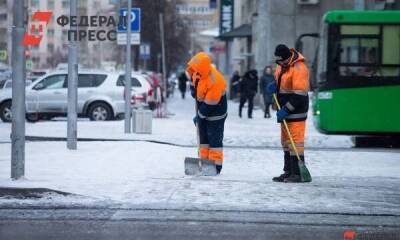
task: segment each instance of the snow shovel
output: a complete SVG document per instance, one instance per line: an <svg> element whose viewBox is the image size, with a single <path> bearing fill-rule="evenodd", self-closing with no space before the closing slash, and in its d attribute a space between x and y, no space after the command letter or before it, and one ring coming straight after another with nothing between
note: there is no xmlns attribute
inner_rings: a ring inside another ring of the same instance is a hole
<svg viewBox="0 0 400 240"><path fill-rule="evenodd" d="M283 120L284 125L287 133L289 137L291 144L295 152L297 158L300 171L300 175L302 182L311 182L312 180L311 174L310 173L305 164L305 163L300 157L297 150L296 146L292 137L288 126L286 120ZM278 109L279 111L281 108L277 98L276 94L274 92L273 97L275 102Z"/></svg>
<svg viewBox="0 0 400 240"><path fill-rule="evenodd" d="M185 175L209 176L215 176L217 175L216 166L214 162L214 161L206 159L196 158L190 157L186 157L184 162L185 168ZM196 127L197 142L198 150L198 155L200 155L200 140L198 123L197 122ZM197 115L198 110L198 106L197 99L194 100L196 101L195 108L195 114ZM195 84L195 98L197 95L197 87L198 83L198 79Z"/></svg>

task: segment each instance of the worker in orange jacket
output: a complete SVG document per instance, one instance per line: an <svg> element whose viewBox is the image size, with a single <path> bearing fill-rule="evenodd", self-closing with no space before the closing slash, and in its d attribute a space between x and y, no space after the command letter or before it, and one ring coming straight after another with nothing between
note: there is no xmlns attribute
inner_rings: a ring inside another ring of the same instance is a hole
<svg viewBox="0 0 400 240"><path fill-rule="evenodd" d="M277 113L277 120L281 125L281 142L284 152L284 173L277 177L273 177L273 181L280 182L301 182L300 172L295 151L290 142L288 135L282 122L286 120L291 134L300 157L304 162L304 144L305 128L309 103L308 90L309 92L309 71L305 63L305 59L300 53L293 49L289 49L286 45L280 44L275 48L275 56L279 57L275 73L275 77L276 81L268 85L268 92L277 94L278 101L282 108Z"/></svg>
<svg viewBox="0 0 400 240"><path fill-rule="evenodd" d="M199 129L200 145L199 152L201 158L211 160L215 162L218 175L222 171L223 155L223 146L224 124L227 117L227 112L226 81L223 76L212 64L210 56L203 52L199 52L189 61L186 71L191 78L191 90L192 96L196 99L196 103L198 107L198 111L193 120L195 124L197 124Z"/></svg>

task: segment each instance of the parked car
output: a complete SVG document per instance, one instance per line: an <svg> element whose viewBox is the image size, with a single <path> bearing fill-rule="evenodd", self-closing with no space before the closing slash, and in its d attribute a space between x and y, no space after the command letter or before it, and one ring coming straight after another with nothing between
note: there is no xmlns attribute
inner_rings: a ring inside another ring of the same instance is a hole
<svg viewBox="0 0 400 240"><path fill-rule="evenodd" d="M32 81L34 81L38 79L39 77L43 76L51 71L47 70L48 69L37 69L35 70L30 71L27 78Z"/></svg>
<svg viewBox="0 0 400 240"><path fill-rule="evenodd" d="M124 97L124 75L120 73L116 73L94 70L81 70L78 76L78 99L77 112L79 117L87 117L94 121L98 121L111 120L119 117L124 114L124 108L125 104ZM67 71L55 71L39 78L26 89L26 116L28 121L36 121L42 119L49 119L59 116L66 116L68 103L67 96ZM5 90L0 92L0 118L5 122L11 121L11 90ZM132 87L131 91L132 97L132 102L134 102L136 96L146 94L150 88L150 84L145 80L143 76L132 74Z"/></svg>
<svg viewBox="0 0 400 240"><path fill-rule="evenodd" d="M11 74L12 74L11 70L7 69L0 69L0 81L9 79L11 78Z"/></svg>
<svg viewBox="0 0 400 240"><path fill-rule="evenodd" d="M158 105L161 104L162 100L162 88L161 83L156 74L152 72L144 72L143 74L145 75L147 80L150 84L151 88L148 92L147 97L147 105L148 103L150 109L153 110L155 110Z"/></svg>
<svg viewBox="0 0 400 240"><path fill-rule="evenodd" d="M0 90L5 89L12 88L12 80L10 79L6 79L8 80L0 80ZM29 86L32 82L31 80L26 80L26 86Z"/></svg>

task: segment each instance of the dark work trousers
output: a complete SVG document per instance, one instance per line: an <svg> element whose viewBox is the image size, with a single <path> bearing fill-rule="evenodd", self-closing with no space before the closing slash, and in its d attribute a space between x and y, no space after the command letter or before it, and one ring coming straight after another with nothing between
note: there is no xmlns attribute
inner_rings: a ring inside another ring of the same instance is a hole
<svg viewBox="0 0 400 240"><path fill-rule="evenodd" d="M271 97L268 95L264 93L263 96L265 108L264 111L264 117L270 117L270 111L271 101Z"/></svg>
<svg viewBox="0 0 400 240"><path fill-rule="evenodd" d="M206 157L208 155L207 159L212 160L218 165L222 165L223 157L223 144L224 128L225 118L220 120L214 121L209 121L201 118L198 122L200 142L200 149L202 157Z"/></svg>
<svg viewBox="0 0 400 240"><path fill-rule="evenodd" d="M248 95L245 95L240 97L239 111L239 115L241 118L242 114L242 109L247 100L248 102L248 117L251 118L252 118L253 104L254 95L252 94Z"/></svg>

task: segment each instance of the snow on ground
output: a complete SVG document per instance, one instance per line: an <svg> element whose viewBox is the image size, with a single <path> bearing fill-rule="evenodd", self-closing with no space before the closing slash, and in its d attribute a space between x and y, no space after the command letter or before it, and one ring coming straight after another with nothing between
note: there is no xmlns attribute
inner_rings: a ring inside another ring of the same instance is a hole
<svg viewBox="0 0 400 240"><path fill-rule="evenodd" d="M192 120L194 113L194 103L191 97L184 100L175 97L170 100L168 110L174 114L168 119L153 119L153 134L149 135L139 134L124 134L124 121L119 121L99 122L95 123L91 122L86 119L81 119L78 123L78 137L83 138L118 139L140 139L164 141L182 145L196 145L195 130ZM263 118L263 114L261 110L255 111L254 115L254 119L247 119L247 108L243 109L244 119L238 118L238 104L233 102L229 102L229 114L226 125L224 144L227 146L254 146L261 147L265 146L280 147L280 131L274 113L272 118L267 120ZM353 145L349 136L329 136L318 133L313 125L311 113L306 130L306 146L331 147L352 147ZM26 123L26 136L66 137L66 128L67 124L66 120L61 118L53 121L44 121L36 123ZM11 124L0 123L0 141L10 141Z"/></svg>
<svg viewBox="0 0 400 240"><path fill-rule="evenodd" d="M79 142L77 151L67 150L65 142L26 142L26 179L21 181L10 181L10 143L0 143L0 187L45 187L82 195L88 197L52 197L36 200L0 199L0 206L40 204L44 206L62 204L108 204L112 206L125 208L184 209L258 211L322 212L376 214L400 214L400 152L352 151L349 138L340 136L326 136L319 134L309 123L307 146L350 147L345 151L305 150L308 166L314 178L311 184L281 184L271 182L271 178L282 171L282 151L267 149L226 148L225 153L225 161L222 175L215 177L188 177L183 175L183 160L185 156L196 156L196 148L173 146L144 142ZM168 119L154 119L154 135L122 135L123 121L101 123L85 121L79 121L80 137L139 138L169 141L186 145L195 144L194 129L191 119L193 112L191 99L182 101L176 98L171 101L168 109L176 114ZM275 119L267 120L263 119L261 110L256 110L255 119L239 119L236 115L236 104L230 103L230 114L226 127L226 145L243 145L252 146L279 145L279 131ZM59 136L65 134L66 122L62 120L32 124L27 124L28 135ZM0 123L1 136L9 135L9 124Z"/></svg>
<svg viewBox="0 0 400 240"><path fill-rule="evenodd" d="M45 187L74 193L95 198L95 202L108 202L112 205L129 208L174 209L180 208L195 209L312 212L373 213L400 214L400 164L400 153L329 152L313 151L308 154L308 166L315 180L309 184L287 184L271 183L271 177L281 172L281 152L277 150L260 150L226 149L226 160L222 175L217 177L186 177L183 173L183 160L185 156L194 156L196 149L186 148L139 142L90 142L80 143L78 152L66 150L64 142L32 142L27 144L26 159L26 181L10 181L10 144L0 144L0 152L5 153L0 156L0 186L23 187ZM44 199L42 204L65 204L66 199ZM9 204L13 201L21 205L24 201L0 200L0 206ZM73 204L78 200L71 199Z"/></svg>

